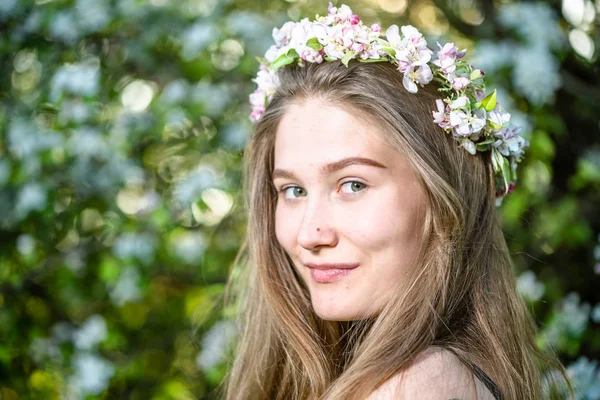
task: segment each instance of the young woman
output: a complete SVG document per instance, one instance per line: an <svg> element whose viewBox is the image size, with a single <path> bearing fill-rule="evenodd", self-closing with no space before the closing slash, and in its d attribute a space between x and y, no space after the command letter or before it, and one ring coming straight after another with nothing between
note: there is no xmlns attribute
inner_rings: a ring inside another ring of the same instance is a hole
<svg viewBox="0 0 600 400"><path fill-rule="evenodd" d="M463 53L450 43L434 53L414 27L389 27L384 41L377 26L366 27L346 6L330 7L328 15L312 22L305 20L273 30L276 43L267 53L257 79L259 87L253 95L255 130L245 154L245 167L248 221L247 263L237 280L242 334L226 384L226 399L542 399L541 374L552 360L536 349L534 324L516 290L510 257L498 219L496 204L514 186L516 166L527 143L508 124L508 116L496 103L494 93L486 95L481 72L462 61Z"/></svg>

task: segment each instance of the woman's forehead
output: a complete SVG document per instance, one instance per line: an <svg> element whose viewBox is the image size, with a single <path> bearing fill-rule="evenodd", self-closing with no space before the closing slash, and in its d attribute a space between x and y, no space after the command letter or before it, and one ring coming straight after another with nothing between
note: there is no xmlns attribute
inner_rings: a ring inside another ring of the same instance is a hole
<svg viewBox="0 0 600 400"><path fill-rule="evenodd" d="M284 115L277 129L275 141L273 178L298 176L294 173L309 169L319 176L327 175L351 165L370 166L372 171L387 172L395 175L407 173L412 176L411 167L405 156L385 139L382 128L371 118L367 119L338 106L328 105L318 101L311 101L290 106Z"/></svg>
<svg viewBox="0 0 600 400"><path fill-rule="evenodd" d="M384 152L393 150L382 137L380 126L370 119L362 118L359 114L348 111L338 106L329 105L320 100L311 99L301 103L291 105L284 114L278 126L275 143L275 155L276 161L278 155L288 157L292 156L305 157L330 154L330 158L341 158L355 156L377 155L384 156Z"/></svg>

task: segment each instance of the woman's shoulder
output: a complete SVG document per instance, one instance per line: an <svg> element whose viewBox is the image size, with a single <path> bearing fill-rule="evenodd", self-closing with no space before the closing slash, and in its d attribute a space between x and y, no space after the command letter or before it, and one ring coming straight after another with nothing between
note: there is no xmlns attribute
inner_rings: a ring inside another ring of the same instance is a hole
<svg viewBox="0 0 600 400"><path fill-rule="evenodd" d="M445 400L450 399L473 400L494 400L493 396L473 374L471 370L466 366L450 351L437 347L431 347L421 353L409 367L387 381L369 396L367 400L385 400L398 398L421 399L436 399Z"/></svg>

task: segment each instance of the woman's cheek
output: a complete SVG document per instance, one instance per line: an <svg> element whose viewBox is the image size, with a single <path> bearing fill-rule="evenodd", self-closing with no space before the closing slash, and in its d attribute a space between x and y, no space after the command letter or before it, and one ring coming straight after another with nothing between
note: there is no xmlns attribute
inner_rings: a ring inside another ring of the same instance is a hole
<svg viewBox="0 0 600 400"><path fill-rule="evenodd" d="M278 204L275 211L275 231L276 237L279 243L290 256L292 256L291 252L295 247L295 242L297 238L299 219L298 213L291 209L285 205L280 205Z"/></svg>

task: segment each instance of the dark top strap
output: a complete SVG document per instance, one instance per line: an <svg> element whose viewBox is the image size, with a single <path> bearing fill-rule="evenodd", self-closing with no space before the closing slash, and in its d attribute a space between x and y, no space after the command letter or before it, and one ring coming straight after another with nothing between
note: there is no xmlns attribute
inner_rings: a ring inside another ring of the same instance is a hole
<svg viewBox="0 0 600 400"><path fill-rule="evenodd" d="M500 389L498 387L487 374L486 374L478 367L474 364L471 364L472 370L476 376L487 388L492 394L496 400L501 400L502 398Z"/></svg>

